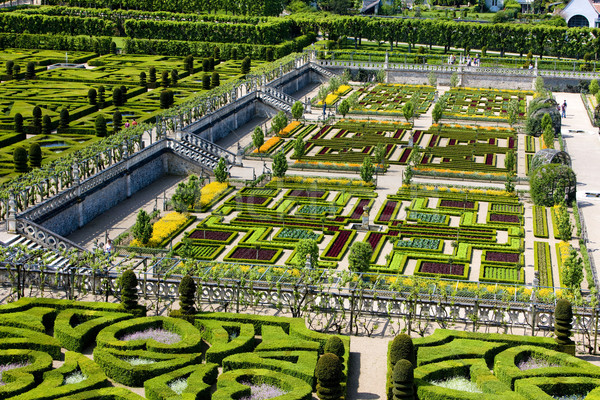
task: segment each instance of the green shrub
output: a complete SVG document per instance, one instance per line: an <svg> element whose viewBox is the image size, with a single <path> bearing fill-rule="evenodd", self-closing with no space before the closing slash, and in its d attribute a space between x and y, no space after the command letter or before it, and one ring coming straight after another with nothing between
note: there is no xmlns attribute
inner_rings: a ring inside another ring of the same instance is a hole
<svg viewBox="0 0 600 400"><path fill-rule="evenodd" d="M211 400L222 400L239 399L250 394L250 387L239 383L244 381L257 384L263 383L278 387L287 393L284 399L291 400L311 400L312 396L312 387L302 380L275 372L264 369L240 369L226 372L219 376L217 390L212 396Z"/></svg>
<svg viewBox="0 0 600 400"><path fill-rule="evenodd" d="M15 171L19 173L24 173L28 171L27 161L28 157L26 149L20 146L14 149L13 154L13 159Z"/></svg>
<svg viewBox="0 0 600 400"><path fill-rule="evenodd" d="M106 122L105 118L101 114L96 117L95 122L95 133L97 137L105 137L107 133L107 129Z"/></svg>
<svg viewBox="0 0 600 400"><path fill-rule="evenodd" d="M0 398L8 398L19 395L32 389L36 386L36 382L41 381L42 374L46 371L52 369L52 357L43 351L24 349L11 349L7 350L0 350L0 365L15 363L29 363L24 367L2 372L2 380L5 384L0 387Z"/></svg>
<svg viewBox="0 0 600 400"><path fill-rule="evenodd" d="M416 361L414 345L412 340L410 336L406 334L402 333L394 338L391 342L389 356L392 369L399 360L404 359L410 361L416 367Z"/></svg>
<svg viewBox="0 0 600 400"><path fill-rule="evenodd" d="M206 363L208 364L193 365L175 370L156 377L144 382L145 394L148 399L153 400L163 400L172 399L178 395L169 387L169 383L182 378L187 380L187 386L181 394L182 398L203 399L209 399L212 387L217 382L218 368L218 364Z"/></svg>
<svg viewBox="0 0 600 400"><path fill-rule="evenodd" d="M90 105L96 105L97 103L97 93L96 89L92 88L91 87L88 91L88 101Z"/></svg>
<svg viewBox="0 0 600 400"><path fill-rule="evenodd" d="M393 400L414 400L414 368L412 362L406 359L401 359L395 364L392 377L393 383Z"/></svg>
<svg viewBox="0 0 600 400"><path fill-rule="evenodd" d="M556 342L561 345L570 345L574 342L570 339L572 326L573 315L571 303L565 299L561 299L557 301L554 314Z"/></svg>
<svg viewBox="0 0 600 400"><path fill-rule="evenodd" d="M60 120L59 125L61 129L65 129L68 128L69 124L70 117L69 112L67 108L63 108L60 113Z"/></svg>
<svg viewBox="0 0 600 400"><path fill-rule="evenodd" d="M324 353L319 359L315 371L315 376L318 382L317 385L317 396L322 400L336 400L341 398L342 394L342 388L340 384L342 376L342 366L339 358L335 355L331 353Z"/></svg>
<svg viewBox="0 0 600 400"><path fill-rule="evenodd" d="M147 84L146 80L147 78L146 74L143 70L139 75L139 85L146 88Z"/></svg>
<svg viewBox="0 0 600 400"><path fill-rule="evenodd" d="M211 87L218 87L220 84L220 77L218 72L213 72L211 76Z"/></svg>
<svg viewBox="0 0 600 400"><path fill-rule="evenodd" d="M36 105L33 109L32 114L32 120L33 130L37 133L41 133L42 123L42 112L40 107Z"/></svg>
<svg viewBox="0 0 600 400"><path fill-rule="evenodd" d="M138 308L138 295L137 291L138 281L136 276L133 270L128 269L123 272L120 278L119 284L121 291L121 303L123 307L126 311L130 311L134 310Z"/></svg>
<svg viewBox="0 0 600 400"><path fill-rule="evenodd" d="M331 336L327 341L324 348L324 353L330 353L334 354L339 358L342 363L344 359L345 350L344 345L342 341L339 337L335 336Z"/></svg>
<svg viewBox="0 0 600 400"><path fill-rule="evenodd" d="M114 88L112 94L113 102L113 106L118 107L119 107L123 106L123 102L122 100L123 96L122 91L119 87L115 87L117 88Z"/></svg>
<svg viewBox="0 0 600 400"><path fill-rule="evenodd" d="M112 117L113 127L113 133L116 133L120 131L122 126L122 116L121 111L117 110L113 113Z"/></svg>
<svg viewBox="0 0 600 400"><path fill-rule="evenodd" d="M52 128L53 130L51 118L49 115L44 115L42 119L42 133L45 135L50 135L52 132Z"/></svg>
<svg viewBox="0 0 600 400"><path fill-rule="evenodd" d="M194 279L190 275L186 275L181 279L178 290L179 294L179 303L181 311L185 314L193 314L196 312L195 303L196 289L196 285Z"/></svg>
<svg viewBox="0 0 600 400"><path fill-rule="evenodd" d="M21 113L16 113L14 117L14 128L15 132L22 133L23 133L23 117Z"/></svg>
<svg viewBox="0 0 600 400"><path fill-rule="evenodd" d="M35 142L30 143L29 152L29 162L31 169L41 167L42 161L42 154L41 149L39 143Z"/></svg>
<svg viewBox="0 0 600 400"><path fill-rule="evenodd" d="M205 90L210 90L210 85L211 77L209 74L205 73L202 76L202 88Z"/></svg>

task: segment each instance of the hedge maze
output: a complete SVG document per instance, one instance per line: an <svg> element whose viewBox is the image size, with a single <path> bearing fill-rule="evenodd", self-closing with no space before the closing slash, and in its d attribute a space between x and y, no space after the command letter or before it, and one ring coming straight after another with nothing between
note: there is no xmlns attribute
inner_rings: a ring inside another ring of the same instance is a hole
<svg viewBox="0 0 600 400"><path fill-rule="evenodd" d="M125 387L143 388L147 399L170 399L193 398L234 399L250 395L253 385L267 384L281 391L289 399L310 400L316 389L315 367L331 336L307 330L302 319L221 313L201 313L185 319L165 317L137 317L124 311L120 304L69 301L65 300L23 298L16 302L0 307L0 374L0 399L105 399L133 400L144 398ZM349 337L341 337L343 356L343 384L344 394L349 365ZM89 355L93 349L93 361Z"/></svg>
<svg viewBox="0 0 600 400"><path fill-rule="evenodd" d="M416 358L414 366L414 381L418 398L424 400L460 400L481 398L492 399L535 400L568 399L600 399L600 368L576 357L560 352L560 348L554 339L545 337L534 337L499 334L462 332L443 329L437 329L432 336L414 339ZM392 391L394 384L391 379L393 366L391 352L394 345L390 342L388 357L388 399L392 400ZM462 382L459 387L447 385L452 381Z"/></svg>

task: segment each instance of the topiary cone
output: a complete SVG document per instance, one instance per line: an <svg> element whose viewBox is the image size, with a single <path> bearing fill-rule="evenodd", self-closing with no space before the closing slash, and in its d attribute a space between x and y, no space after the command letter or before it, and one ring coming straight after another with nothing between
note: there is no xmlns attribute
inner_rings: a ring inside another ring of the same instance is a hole
<svg viewBox="0 0 600 400"><path fill-rule="evenodd" d="M393 385L393 400L414 400L414 371L413 364L408 360L404 359L400 359L394 366L392 377Z"/></svg>
<svg viewBox="0 0 600 400"><path fill-rule="evenodd" d="M327 341L324 347L324 353L330 353L335 354L339 359L342 364L344 359L343 357L345 353L345 349L344 345L342 341L339 337L335 336L331 336Z"/></svg>

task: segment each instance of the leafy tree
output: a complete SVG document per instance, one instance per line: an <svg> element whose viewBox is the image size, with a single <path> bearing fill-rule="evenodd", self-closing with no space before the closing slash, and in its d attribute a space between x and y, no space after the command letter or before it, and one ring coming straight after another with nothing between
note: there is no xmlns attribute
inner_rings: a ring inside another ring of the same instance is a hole
<svg viewBox="0 0 600 400"><path fill-rule="evenodd" d="M437 76L435 73L431 72L428 75L428 81L430 85L436 87L437 85Z"/></svg>
<svg viewBox="0 0 600 400"><path fill-rule="evenodd" d="M370 183L373 179L374 169L371 158L367 155L364 159L362 164L360 168L360 173L361 179L365 182Z"/></svg>
<svg viewBox="0 0 600 400"><path fill-rule="evenodd" d="M256 126L252 135L252 142L258 153L262 152L261 151L261 147L264 143L265 142L265 138L263 130L258 125L257 128Z"/></svg>
<svg viewBox="0 0 600 400"><path fill-rule="evenodd" d="M114 112L112 116L113 128L113 132L116 133L121 130L122 124L122 116L121 112L117 110L117 111Z"/></svg>
<svg viewBox="0 0 600 400"><path fill-rule="evenodd" d="M544 113L544 114L541 120L541 124L542 130L544 130L548 127L552 127L552 119L549 113Z"/></svg>
<svg viewBox="0 0 600 400"><path fill-rule="evenodd" d="M450 83L451 87L457 87L459 83L459 77L457 73L455 72L451 74Z"/></svg>
<svg viewBox="0 0 600 400"><path fill-rule="evenodd" d="M132 230L133 237L143 244L147 244L151 237L152 237L153 229L150 216L145 210L141 209L138 213L136 219L136 223L133 225Z"/></svg>
<svg viewBox="0 0 600 400"><path fill-rule="evenodd" d="M42 133L45 135L50 135L52 132L52 124L51 117L48 115L44 115L42 119Z"/></svg>
<svg viewBox="0 0 600 400"><path fill-rule="evenodd" d="M311 268L315 268L318 267L319 251L318 245L315 239L302 239L297 243L296 248L296 262L298 267L301 268L305 266L306 260L306 255L309 254L310 258Z"/></svg>
<svg viewBox="0 0 600 400"><path fill-rule="evenodd" d="M68 128L69 124L70 117L69 112L67 108L63 108L60 113L60 116L59 125L61 129L65 129Z"/></svg>
<svg viewBox="0 0 600 400"><path fill-rule="evenodd" d="M443 114L443 109L442 105L438 102L434 105L434 107L432 111L432 118L434 122L434 123L439 124L439 122L442 118Z"/></svg>
<svg viewBox="0 0 600 400"><path fill-rule="evenodd" d="M588 88L589 92L593 95L596 95L600 89L600 85L599 85L597 80L595 79L593 79L590 83Z"/></svg>
<svg viewBox="0 0 600 400"><path fill-rule="evenodd" d="M349 270L356 272L366 272L369 268L370 264L370 260L373 252L373 249L369 243L363 242L354 242L351 247L348 258L349 266Z"/></svg>
<svg viewBox="0 0 600 400"><path fill-rule="evenodd" d="M288 122L286 114L282 111L279 111L273 118L271 122L271 130L274 135L276 135L277 134L287 126Z"/></svg>
<svg viewBox="0 0 600 400"><path fill-rule="evenodd" d="M198 179L199 178L193 175L189 178L187 183L183 182L179 183L171 199L171 203L176 211L182 213L187 212L191 209L194 209L195 205L200 201L201 195L202 181Z"/></svg>
<svg viewBox="0 0 600 400"><path fill-rule="evenodd" d="M272 169L273 167L273 176L281 178L284 177L288 168L287 160L282 150L279 150L273 158Z"/></svg>
<svg viewBox="0 0 600 400"><path fill-rule="evenodd" d="M129 311L134 310L138 308L138 295L137 291L138 281L136 276L133 270L128 269L123 272L120 278L119 284L121 291L121 304L124 309Z"/></svg>
<svg viewBox="0 0 600 400"><path fill-rule="evenodd" d="M29 148L29 160L30 168L32 169L36 168L40 168L42 163L42 153L40 145L36 142L32 142Z"/></svg>
<svg viewBox="0 0 600 400"><path fill-rule="evenodd" d="M306 147L304 140L300 137L297 137L294 141L294 152L293 157L297 159L301 159L304 156Z"/></svg>
<svg viewBox="0 0 600 400"><path fill-rule="evenodd" d="M221 157L215 168L213 172L217 181L220 182L224 182L227 180L228 174L225 158Z"/></svg>
<svg viewBox="0 0 600 400"><path fill-rule="evenodd" d="M96 136L101 137L105 137L107 133L106 121L103 115L98 115L95 120L95 130Z"/></svg>
<svg viewBox="0 0 600 400"><path fill-rule="evenodd" d="M338 111L342 114L343 118L350 110L350 104L348 100L346 99L345 99L341 101L338 107Z"/></svg>
<svg viewBox="0 0 600 400"><path fill-rule="evenodd" d="M567 242L571 240L572 236L573 226L571 222L569 214L566 206L563 201L562 203L558 205L556 211L558 236L559 236L560 240Z"/></svg>
<svg viewBox="0 0 600 400"><path fill-rule="evenodd" d="M539 76L538 76L535 81L534 88L535 88L535 92L539 95L545 94L544 81L543 77Z"/></svg>
<svg viewBox="0 0 600 400"><path fill-rule="evenodd" d="M33 109L32 114L32 123L34 130L36 133L40 133L42 128L42 112L40 107L36 105Z"/></svg>
<svg viewBox="0 0 600 400"><path fill-rule="evenodd" d="M552 127L551 123L548 125L546 125L543 131L542 138L543 136L544 145L549 149L553 149L554 147L554 130Z"/></svg>
<svg viewBox="0 0 600 400"><path fill-rule="evenodd" d="M504 166L507 171L514 171L516 161L515 154L514 150L509 150L506 154L504 162Z"/></svg>
<svg viewBox="0 0 600 400"><path fill-rule="evenodd" d="M27 63L27 64L25 76L26 79L33 79L35 76L35 63L31 61Z"/></svg>
<svg viewBox="0 0 600 400"><path fill-rule="evenodd" d="M166 88L167 87L170 85L169 72L165 70L165 71L162 72L161 79L161 85Z"/></svg>
<svg viewBox="0 0 600 400"><path fill-rule="evenodd" d="M174 70L171 70L171 78L172 86L177 86L178 81L179 77L179 76L176 69L172 69Z"/></svg>
<svg viewBox="0 0 600 400"><path fill-rule="evenodd" d="M215 72L212 73L211 78L211 87L218 87L220 84L220 77L219 73L215 71Z"/></svg>
<svg viewBox="0 0 600 400"><path fill-rule="evenodd" d="M375 148L373 155L374 153L375 162L380 165L381 168L384 168L385 164L386 146L382 143L378 143Z"/></svg>
<svg viewBox="0 0 600 400"><path fill-rule="evenodd" d="M515 182L514 184L515 179L514 175L512 172L508 172L506 175L505 188L506 192L510 193L514 193L515 189Z"/></svg>
<svg viewBox="0 0 600 400"><path fill-rule="evenodd" d="M143 71L141 71L139 75L139 85L143 87L146 87L147 85L147 80L146 82L147 77L145 72Z"/></svg>
<svg viewBox="0 0 600 400"><path fill-rule="evenodd" d="M13 159L14 163L15 171L19 173L23 173L28 171L27 160L28 157L26 149L20 146L15 148L13 152Z"/></svg>
<svg viewBox="0 0 600 400"><path fill-rule="evenodd" d="M23 117L21 113L16 113L14 117L14 128L15 132L19 133L23 133L24 129L23 128Z"/></svg>
<svg viewBox="0 0 600 400"><path fill-rule="evenodd" d="M414 117L415 107L414 103L411 101L407 101L404 105L402 109L403 115L407 121L408 122Z"/></svg>
<svg viewBox="0 0 600 400"><path fill-rule="evenodd" d="M304 112L304 107L302 102L300 101L296 101L293 105L291 110L292 114L292 118L293 118L297 120L301 118Z"/></svg>
<svg viewBox="0 0 600 400"><path fill-rule="evenodd" d="M88 100L90 105L96 105L97 103L97 93L96 89L92 88L91 87L88 91Z"/></svg>
<svg viewBox="0 0 600 400"><path fill-rule="evenodd" d="M202 88L205 90L210 90L210 81L211 79L210 75L205 73L202 77Z"/></svg>
<svg viewBox="0 0 600 400"><path fill-rule="evenodd" d="M581 283L583 280L583 263L582 259L578 255L577 251L573 248L571 248L568 258L563 262L563 267L561 273L561 278L562 284L574 291L578 291L581 287Z"/></svg>
<svg viewBox="0 0 600 400"><path fill-rule="evenodd" d="M552 206L561 202L568 195L567 201L573 201L575 194L575 188L576 176L570 167L560 164L547 164L538 168L530 173L530 192L532 199L536 205Z"/></svg>

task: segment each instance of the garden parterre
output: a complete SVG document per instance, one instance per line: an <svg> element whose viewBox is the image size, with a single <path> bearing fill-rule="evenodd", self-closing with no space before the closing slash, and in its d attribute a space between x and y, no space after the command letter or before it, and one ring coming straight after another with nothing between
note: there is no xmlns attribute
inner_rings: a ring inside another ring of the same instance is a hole
<svg viewBox="0 0 600 400"><path fill-rule="evenodd" d="M46 299L23 298L18 301L1 307L0 369L1 373L0 397L9 399L108 398L135 400L144 398L128 389L142 386L148 399L161 399L210 397L212 386L217 384L213 399L232 399L249 394L250 387L239 383L243 379L251 384L268 383L283 390L290 399L307 400L311 398L316 382L314 372L317 361L331 335L309 331L301 319L222 313L199 313L185 320L177 318L135 316L125 311L120 304ZM344 347L342 386L345 390L350 362L348 337L340 336ZM93 360L80 353L86 348L93 348ZM170 383L176 380L182 380L179 394ZM61 361L64 356L64 365L53 368L53 361ZM110 380L119 384L118 389Z"/></svg>
<svg viewBox="0 0 600 400"><path fill-rule="evenodd" d="M455 87L444 94L445 100L445 107L443 111L444 118L473 120L484 120L508 122L508 105L511 100L517 100L519 109L517 119L524 119L526 114L526 96L534 94L530 91L510 90L488 89Z"/></svg>
<svg viewBox="0 0 600 400"><path fill-rule="evenodd" d="M419 97L416 102L415 115L425 114L434 100L434 87L425 85L379 84L371 88L361 88L356 91L361 94L356 105L351 109L351 113L356 114L364 114L391 115L399 117L403 115L402 107L417 93Z"/></svg>

